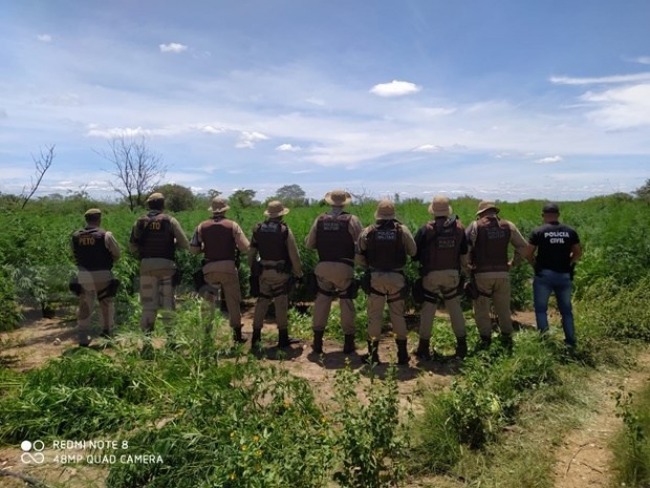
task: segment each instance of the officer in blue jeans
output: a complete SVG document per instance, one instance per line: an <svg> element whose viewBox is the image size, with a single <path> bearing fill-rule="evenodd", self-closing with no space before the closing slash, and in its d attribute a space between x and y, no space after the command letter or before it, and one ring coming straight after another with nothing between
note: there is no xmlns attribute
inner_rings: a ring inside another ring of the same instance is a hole
<svg viewBox="0 0 650 488"><path fill-rule="evenodd" d="M548 321L547 312L550 295L555 294L562 321L566 344L573 349L576 345L576 341L571 301L573 270L582 255L582 251L578 234L573 228L559 222L560 211L558 205L554 203L548 203L543 206L542 215L544 224L534 229L530 235L526 255L528 262L536 269L533 284L534 306L536 318L537 328L542 334L548 331Z"/></svg>

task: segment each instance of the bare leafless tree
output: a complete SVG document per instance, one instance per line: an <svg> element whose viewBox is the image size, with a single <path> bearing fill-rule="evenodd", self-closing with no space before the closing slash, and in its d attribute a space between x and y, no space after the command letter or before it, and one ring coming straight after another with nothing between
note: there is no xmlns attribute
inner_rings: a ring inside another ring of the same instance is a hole
<svg viewBox="0 0 650 488"><path fill-rule="evenodd" d="M160 155L152 151L148 146L145 137L136 138L125 136L116 136L108 141L109 150L95 151L112 164L113 169L111 173L116 179L110 186L127 200L131 210L144 204L145 196L156 187L164 176L167 168L163 163Z"/></svg>
<svg viewBox="0 0 650 488"><path fill-rule="evenodd" d="M24 209L28 202L35 193L40 185L43 178L48 169L51 167L55 154L54 150L56 145L50 145L43 148L41 148L38 157L32 154L32 158L35 164L36 169L36 173L35 177L30 178L30 184L29 189L27 186L23 187L20 199L21 199L21 209Z"/></svg>

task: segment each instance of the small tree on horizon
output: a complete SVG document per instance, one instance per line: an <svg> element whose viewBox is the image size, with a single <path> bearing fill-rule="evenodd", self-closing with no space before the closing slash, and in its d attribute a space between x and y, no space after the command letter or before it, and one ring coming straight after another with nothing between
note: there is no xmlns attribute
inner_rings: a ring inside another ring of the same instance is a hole
<svg viewBox="0 0 650 488"><path fill-rule="evenodd" d="M118 180L110 183L112 188L122 196L127 202L131 211L140 206L144 206L145 198L159 183L164 176L167 168L163 163L160 155L150 149L144 136L138 139L124 135L115 137L108 141L109 150L95 151L113 165L112 175Z"/></svg>
<svg viewBox="0 0 650 488"><path fill-rule="evenodd" d="M650 202L650 178L645 181L644 185L643 185L636 190L632 192L638 198L645 201Z"/></svg>

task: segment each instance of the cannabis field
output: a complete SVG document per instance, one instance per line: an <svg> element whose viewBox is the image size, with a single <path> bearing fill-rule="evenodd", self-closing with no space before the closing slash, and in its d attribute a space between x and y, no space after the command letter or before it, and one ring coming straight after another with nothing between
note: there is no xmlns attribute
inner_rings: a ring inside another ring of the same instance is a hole
<svg viewBox="0 0 650 488"><path fill-rule="evenodd" d="M126 252L130 228L137 215L119 206L78 199L32 202L23 211L7 205L0 213L0 477L0 485L144 487L377 487L389 486L496 487L561 487L578 460L574 451L559 466L558 452L568 436L606 406L615 420L607 446L607 470L595 468L604 484L650 487L650 368L638 358L647 358L650 335L650 211L648 203L618 195L561 204L562 220L578 229L585 253L576 271L574 301L578 347L574 353L565 350L558 315L552 315L552 334L543 340L523 318L511 353L495 341L489 351L471 353L462 364L450 359L455 341L445 314L437 314L433 339L439 360L420 364L413 356L408 368L391 365L394 346L388 328L382 340L382 366L366 367L357 355L344 356L336 306L331 314L323 357L310 356L311 325L308 295L300 286L292 292L291 333L303 342L287 352L276 350L277 332L271 321L263 329L264 352L252 355L248 344L233 348L226 320L218 314L211 337L204 334L205 310L192 288L192 275L201 257L178 254L184 272L173 329L174 348L167 347L164 331L157 331L154 359L142 359L136 260ZM116 338L96 340L91 348L76 348L69 338L74 336L74 298L68 290L68 279L74 272L69 245L69 235L83 224L83 212L92 205L103 208L103 226L114 233L124 252L114 271L122 284L116 299ZM313 269L317 257L301 245L315 217L328 208L316 206L294 208L285 218L299 242L305 271ZM512 220L525 236L540 223L541 202L500 203L502 217ZM532 307L531 269L524 265L512 271L512 310L529 312ZM428 219L427 205L412 200L397 205L398 216L413 232ZM228 213L248 234L262 217L263 207L233 208ZM202 204L197 209L174 214L189 236L198 223L209 216ZM43 320L34 311L62 329L61 337L20 335ZM466 224L473 219L478 201L466 198L452 201L454 210ZM365 296L357 298L357 345L365 344ZM469 303L465 303L470 351L479 342ZM349 207L367 225L372 222L374 203ZM42 357L33 367L20 348ZM417 324L418 308L410 302L409 321ZM246 293L249 270L241 264L242 286ZM643 375L635 384L622 380L637 371ZM418 341L415 327L409 334L409 349ZM406 273L414 279L418 269L411 263ZM250 338L250 321L243 328Z"/></svg>

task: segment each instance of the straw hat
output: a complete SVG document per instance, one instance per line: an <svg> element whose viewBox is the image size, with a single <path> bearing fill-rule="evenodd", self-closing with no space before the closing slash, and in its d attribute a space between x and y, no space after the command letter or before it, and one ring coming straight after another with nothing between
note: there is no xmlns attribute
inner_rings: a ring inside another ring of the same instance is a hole
<svg viewBox="0 0 650 488"><path fill-rule="evenodd" d="M288 214L290 210L283 205L282 202L276 200L268 203L265 212L264 210L264 215L269 218L276 218Z"/></svg>
<svg viewBox="0 0 650 488"><path fill-rule="evenodd" d="M214 213L224 213L230 208L226 199L222 197L218 196L214 197L208 210Z"/></svg>
<svg viewBox="0 0 650 488"><path fill-rule="evenodd" d="M165 198L163 194L159 192L154 192L156 193L152 193L147 199L146 202L148 203L152 201L160 200L164 200Z"/></svg>
<svg viewBox="0 0 650 488"><path fill-rule="evenodd" d="M442 195L438 195L433 197L432 201L428 208L429 213L436 217L449 217L452 212L452 208L449 203L449 199Z"/></svg>
<svg viewBox="0 0 650 488"><path fill-rule="evenodd" d="M351 194L343 190L334 190L327 193L324 198L325 202L329 204L329 205L342 207L350 203L352 199Z"/></svg>
<svg viewBox="0 0 650 488"><path fill-rule="evenodd" d="M378 204L376 211L374 215L375 219L382 220L390 220L395 219L395 206L393 202L389 200L381 200Z"/></svg>
<svg viewBox="0 0 650 488"><path fill-rule="evenodd" d="M478 206L478 210L476 215L479 216L485 212L489 210L493 210L495 214L496 213L499 213L500 209L497 207L495 202L493 201L481 201Z"/></svg>

